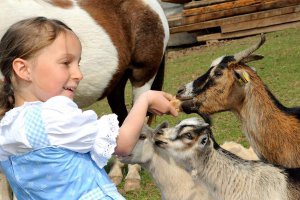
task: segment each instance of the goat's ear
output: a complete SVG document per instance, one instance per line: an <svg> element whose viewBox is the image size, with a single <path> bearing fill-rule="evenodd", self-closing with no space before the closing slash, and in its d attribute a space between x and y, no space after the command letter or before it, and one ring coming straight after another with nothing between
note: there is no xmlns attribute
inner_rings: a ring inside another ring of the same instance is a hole
<svg viewBox="0 0 300 200"><path fill-rule="evenodd" d="M139 139L146 139L146 137L151 136L154 131L151 127L146 124L144 124L142 128L141 133Z"/></svg>
<svg viewBox="0 0 300 200"><path fill-rule="evenodd" d="M234 76L236 80L239 84L239 85L243 86L249 82L250 82L250 77L248 73L249 72L247 72L244 70L234 70Z"/></svg>
<svg viewBox="0 0 300 200"><path fill-rule="evenodd" d="M245 58L244 58L239 62L248 63L254 61L260 60L264 58L264 56L260 55L252 54L250 55Z"/></svg>
<svg viewBox="0 0 300 200"><path fill-rule="evenodd" d="M160 131L160 130L164 128L168 128L169 126L168 122L164 122L162 123L155 128L154 132L155 134Z"/></svg>
<svg viewBox="0 0 300 200"><path fill-rule="evenodd" d="M199 149L203 149L206 145L209 139L209 136L205 133L206 134L202 134L199 138L198 143L198 147Z"/></svg>

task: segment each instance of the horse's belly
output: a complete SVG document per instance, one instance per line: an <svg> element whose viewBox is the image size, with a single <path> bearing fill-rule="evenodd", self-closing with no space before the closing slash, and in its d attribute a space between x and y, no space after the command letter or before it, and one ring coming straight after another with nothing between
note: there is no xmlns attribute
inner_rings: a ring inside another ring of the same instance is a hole
<svg viewBox="0 0 300 200"><path fill-rule="evenodd" d="M38 16L44 16L50 18L55 18L60 20L67 24L78 36L82 44L82 59L80 65L84 78L81 82L77 90L77 94L74 100L81 106L86 106L96 101L103 93L118 68L118 53L109 36L104 29L97 24L86 12L77 6L67 9L56 7L41 0L21 0L17 1L13 0L1 0L0 3L0 36L1 38L10 25L18 21L29 17Z"/></svg>

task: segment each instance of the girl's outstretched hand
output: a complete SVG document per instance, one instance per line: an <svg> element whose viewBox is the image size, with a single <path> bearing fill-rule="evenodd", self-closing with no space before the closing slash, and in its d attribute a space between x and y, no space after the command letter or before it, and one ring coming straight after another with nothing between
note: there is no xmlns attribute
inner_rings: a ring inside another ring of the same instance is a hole
<svg viewBox="0 0 300 200"><path fill-rule="evenodd" d="M117 146L115 150L115 154L120 155L126 155L130 154L136 143L137 142L141 132L147 112L148 111L152 113L157 115L170 114L174 116L178 116L178 112L175 107L171 102L173 96L169 94L162 91L157 91L151 90L141 94L134 104L127 116L125 120L120 128L118 137L117 138Z"/></svg>
<svg viewBox="0 0 300 200"><path fill-rule="evenodd" d="M178 112L171 102L170 102L173 98L173 96L172 95L162 91L158 91L150 90L151 91L147 91L146 94L148 102L149 108L148 106L148 111L152 113L160 116L164 114L170 114L174 116L178 116Z"/></svg>

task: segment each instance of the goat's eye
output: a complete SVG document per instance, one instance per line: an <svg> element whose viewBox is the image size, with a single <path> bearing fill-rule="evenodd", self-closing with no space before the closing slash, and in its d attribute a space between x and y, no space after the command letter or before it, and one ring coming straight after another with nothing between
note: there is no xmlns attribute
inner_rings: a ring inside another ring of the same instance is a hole
<svg viewBox="0 0 300 200"><path fill-rule="evenodd" d="M214 75L218 77L218 76L222 76L223 74L221 70L215 70L214 73Z"/></svg>
<svg viewBox="0 0 300 200"><path fill-rule="evenodd" d="M162 135L163 135L163 131L161 130L160 130L155 134Z"/></svg>
<svg viewBox="0 0 300 200"><path fill-rule="evenodd" d="M183 135L184 137L190 140L193 140L194 137L193 136L191 133L187 133Z"/></svg>
<svg viewBox="0 0 300 200"><path fill-rule="evenodd" d="M141 140L145 140L146 138L146 136L142 134L139 136L140 141Z"/></svg>

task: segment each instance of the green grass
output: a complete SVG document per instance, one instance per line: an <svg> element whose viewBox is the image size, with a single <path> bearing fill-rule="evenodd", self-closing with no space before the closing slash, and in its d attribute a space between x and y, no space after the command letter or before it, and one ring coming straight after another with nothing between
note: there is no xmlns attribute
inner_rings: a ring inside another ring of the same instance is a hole
<svg viewBox="0 0 300 200"><path fill-rule="evenodd" d="M267 41L256 53L266 56L263 60L251 63L250 66L255 67L258 73L275 96L285 105L289 107L300 106L300 32L300 28L295 28L266 34ZM193 48L195 50L189 50L185 49L169 51L165 75L165 81L163 90L175 95L179 87L184 84L191 81L208 70L208 68L213 60L223 55L231 55L239 51L247 48L256 42L260 36L254 36L237 40L227 41L217 45L208 47L204 46ZM220 143L227 141L236 141L248 147L248 143L243 133L241 132L240 123L233 114L228 113L219 113L212 116L213 124L213 129L216 140ZM160 194L148 173L143 169L142 176L142 189L138 191L127 193L123 193L126 198L132 200L156 200L160 199ZM179 121L185 118L191 117L196 115L191 115L181 114L176 118L169 116L156 117L153 127L164 121L168 121L170 125L174 125ZM105 100L104 100L89 107L97 112L99 116L111 112ZM127 96L128 102L131 102L129 94L130 86L127 86ZM123 185L119 186L121 193Z"/></svg>

